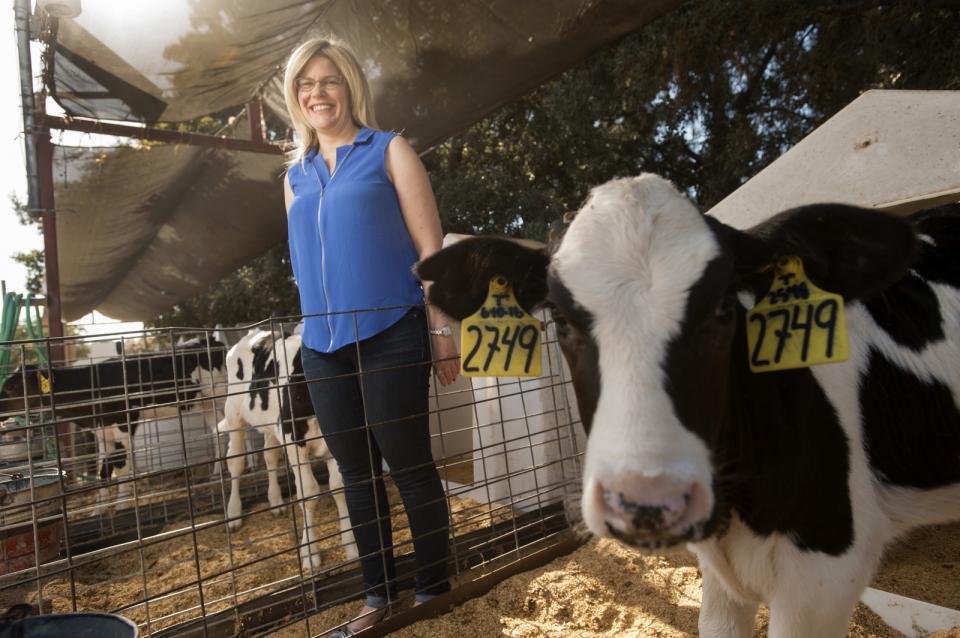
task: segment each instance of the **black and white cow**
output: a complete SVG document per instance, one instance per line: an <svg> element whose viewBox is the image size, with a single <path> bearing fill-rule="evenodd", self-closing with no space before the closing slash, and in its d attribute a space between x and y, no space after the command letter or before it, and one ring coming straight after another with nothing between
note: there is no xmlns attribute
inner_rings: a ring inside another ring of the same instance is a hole
<svg viewBox="0 0 960 638"><path fill-rule="evenodd" d="M112 477L118 479L118 505L127 507L131 489L129 479L133 469L133 438L142 420L177 416L181 410L203 409L203 404L213 400L222 389L226 379L224 368L224 344L214 339L195 338L177 344L173 351L165 353L135 353L122 358L113 358L89 365L48 369L29 366L17 370L6 379L0 398L0 414L23 414L28 404L31 410L54 407L58 420L74 422L78 427L92 429L97 443L97 468L100 479L105 482ZM105 485L98 492L98 511L103 511L109 499L109 487ZM49 392L45 391L41 376L49 378ZM207 423L212 432L216 419L214 415ZM204 411L205 418L216 413L214 409Z"/></svg>
<svg viewBox="0 0 960 638"><path fill-rule="evenodd" d="M581 511L590 531L642 548L659 549L685 542L697 554L703 575L703 598L699 626L703 636L750 636L758 602L770 608L769 635L776 638L799 636L836 637L845 635L851 613L879 563L884 546L913 526L960 519L960 205L945 206L903 218L843 205L815 205L786 211L747 231L738 231L700 213L668 182L649 174L596 187L552 256L490 237L460 242L419 264L418 275L434 282L429 299L455 318L465 318L483 303L491 275L508 276L524 306L550 305L588 436ZM745 310L769 289L778 259L800 256L809 277L818 287L844 295L850 355L846 362L771 373L751 374L745 332Z"/></svg>
<svg viewBox="0 0 960 638"><path fill-rule="evenodd" d="M284 450L294 473L298 501L303 505L304 519L301 552L303 568L308 571L320 569L320 555L314 525L316 497L321 491L310 464L311 457L325 460L329 477L329 488L337 504L343 546L349 560L358 556L346 507L341 474L321 435L303 375L300 350L301 338L299 334L278 338L270 331L257 330L245 335L227 354L229 392L224 408L224 418L217 427L220 432L229 434L227 465L231 475L231 492L227 507L228 525L236 530L242 523L242 505L240 497L240 477L244 471L246 426L256 427L264 436L264 457L268 472L268 499L274 514L279 514L283 501L277 477L278 469L287 467L283 462Z"/></svg>

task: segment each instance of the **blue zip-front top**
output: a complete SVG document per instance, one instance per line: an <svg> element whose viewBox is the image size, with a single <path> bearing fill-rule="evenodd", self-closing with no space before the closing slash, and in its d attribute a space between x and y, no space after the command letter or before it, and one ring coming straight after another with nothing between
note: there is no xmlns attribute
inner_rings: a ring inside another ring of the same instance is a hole
<svg viewBox="0 0 960 638"><path fill-rule="evenodd" d="M309 315L304 319L303 343L319 352L332 352L348 344L376 335L398 321L409 309L375 310L386 307L423 304L422 286L411 270L418 257L402 216L396 191L385 170L385 151L395 134L362 128L351 145L337 147L333 176L314 148L302 162L288 168L289 182L294 196L288 211L288 235L292 267L299 289L302 314Z"/></svg>

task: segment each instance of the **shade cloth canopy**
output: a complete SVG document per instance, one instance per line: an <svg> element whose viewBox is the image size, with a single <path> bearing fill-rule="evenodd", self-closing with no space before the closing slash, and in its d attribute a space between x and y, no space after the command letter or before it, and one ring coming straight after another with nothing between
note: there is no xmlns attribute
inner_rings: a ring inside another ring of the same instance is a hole
<svg viewBox="0 0 960 638"><path fill-rule="evenodd" d="M369 76L380 127L400 131L421 151L476 122L497 107L520 96L599 47L639 27L681 3L677 0L541 0L521 3L514 0L175 0L118 3L111 0L83 0L80 16L59 21L51 94L69 115L146 123L182 121L240 106L261 95L265 106L286 119L280 81L286 57L298 43L316 35L333 35L353 48ZM205 288L283 238L281 158L241 152L168 146L143 151L134 149L59 149L55 154L62 307L66 319L75 319L94 309L121 320L145 320Z"/></svg>
<svg viewBox="0 0 960 638"><path fill-rule="evenodd" d="M281 193L276 186L282 166L280 156L195 147L163 145L154 147L56 148L54 169L57 186L57 227L61 276L61 296L65 321L78 319L94 308L107 316L125 320L146 320L208 286L285 238L285 219Z"/></svg>

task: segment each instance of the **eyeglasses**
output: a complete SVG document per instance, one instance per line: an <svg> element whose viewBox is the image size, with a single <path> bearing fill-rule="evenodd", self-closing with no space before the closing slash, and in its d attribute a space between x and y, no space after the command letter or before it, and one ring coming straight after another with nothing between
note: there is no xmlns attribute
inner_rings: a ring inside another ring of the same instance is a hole
<svg viewBox="0 0 960 638"><path fill-rule="evenodd" d="M333 92L339 90L343 85L343 78L339 76L329 76L319 80L315 80L308 78L296 78L295 85L299 93L312 93L317 86L328 92Z"/></svg>

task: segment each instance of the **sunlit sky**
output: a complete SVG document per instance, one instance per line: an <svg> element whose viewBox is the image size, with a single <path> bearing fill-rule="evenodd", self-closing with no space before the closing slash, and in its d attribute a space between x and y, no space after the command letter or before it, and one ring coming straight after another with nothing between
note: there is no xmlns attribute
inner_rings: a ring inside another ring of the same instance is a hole
<svg viewBox="0 0 960 638"><path fill-rule="evenodd" d="M26 198L26 176L24 162L24 143L21 131L23 126L20 103L18 63L14 23L13 3L9 1L0 13L0 33L8 34L0 39L0 90L0 154L3 158L3 169L0 174L0 208L3 212L0 217L0 276L6 283L8 290L25 292L26 270L10 258L13 253L42 247L42 238L34 229L20 226L9 203L8 193L15 193L22 199Z"/></svg>
<svg viewBox="0 0 960 638"><path fill-rule="evenodd" d="M12 1L0 10L0 33L8 34L0 39L0 77L0 157L4 158L0 175L0 278L5 282L7 290L22 293L26 291L26 269L12 259L12 254L43 248L43 238L34 227L27 227L19 224L9 200L9 194L16 194L21 200L26 201L27 185L24 157L25 153L20 92L20 85L13 5ZM128 328L135 329L141 324L110 324L110 320L98 315L86 317L79 322L87 326L87 333L91 333ZM108 137L73 134L60 135L54 131L54 141L72 144L99 144L110 143ZM39 49L34 45L34 61L33 72L35 76L39 73Z"/></svg>

